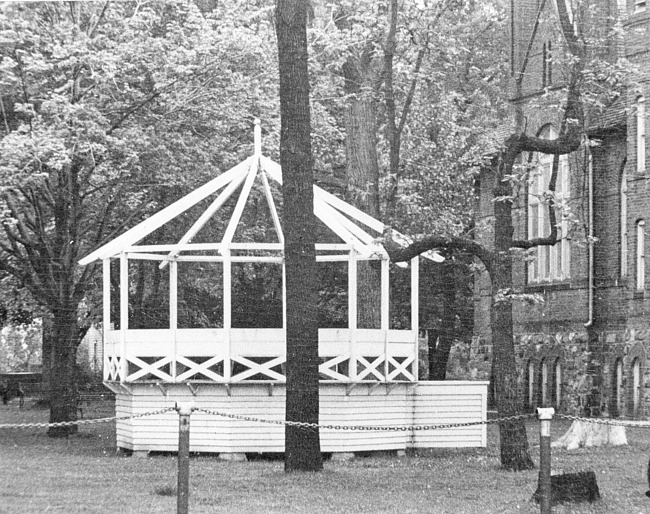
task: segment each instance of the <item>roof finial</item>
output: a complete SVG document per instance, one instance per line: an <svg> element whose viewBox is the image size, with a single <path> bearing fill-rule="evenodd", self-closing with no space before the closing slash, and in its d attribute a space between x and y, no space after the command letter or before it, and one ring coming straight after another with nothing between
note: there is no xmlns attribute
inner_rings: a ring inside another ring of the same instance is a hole
<svg viewBox="0 0 650 514"><path fill-rule="evenodd" d="M254 154L258 156L261 155L261 123L259 118L255 118L254 123Z"/></svg>

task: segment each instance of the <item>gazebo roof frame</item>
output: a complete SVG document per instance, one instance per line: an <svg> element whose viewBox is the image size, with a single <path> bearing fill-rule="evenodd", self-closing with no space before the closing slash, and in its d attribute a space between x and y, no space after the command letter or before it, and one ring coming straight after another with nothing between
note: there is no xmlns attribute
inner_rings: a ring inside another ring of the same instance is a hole
<svg viewBox="0 0 650 514"><path fill-rule="evenodd" d="M129 258L161 261L161 268L171 261L222 261L226 253L231 261L281 261L284 244L284 237L278 213L272 196L269 177L280 186L282 182L281 166L261 153L261 132L260 121L256 119L254 131L254 153L242 162L181 198L78 261L83 266L100 259L117 258L123 252L129 253ZM388 259L387 253L377 239L383 234L385 227L383 223L319 187L314 185L314 214L342 240L343 244L316 244L317 260L322 261L346 260L348 255L331 255L323 252L334 251L355 252L358 259ZM235 243L233 238L245 207L254 182L260 174L264 192L278 239L278 243ZM205 199L216 193L220 193L176 244L160 245L138 245L145 237ZM222 239L219 243L191 243L192 239L236 191L241 188L239 197ZM253 250L278 251L278 257L268 256L242 256L230 255L230 251ZM411 239L393 230L393 240L407 245ZM429 252L424 257L440 263L443 259L437 252ZM216 255L189 255L181 252L214 251ZM379 234L373 236L368 229Z"/></svg>

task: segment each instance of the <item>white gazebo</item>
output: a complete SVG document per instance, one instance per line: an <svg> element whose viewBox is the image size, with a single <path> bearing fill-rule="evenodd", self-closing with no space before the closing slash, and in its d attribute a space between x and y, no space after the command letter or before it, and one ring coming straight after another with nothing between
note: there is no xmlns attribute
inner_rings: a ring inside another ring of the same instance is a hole
<svg viewBox="0 0 650 514"><path fill-rule="evenodd" d="M282 184L281 166L262 154L260 123L255 121L253 155L134 227L81 260L82 266L101 259L103 264L104 383L115 392L118 415L140 413L190 400L205 408L269 419L284 419L284 383L286 305L283 293L283 328L235 328L232 322L232 264L253 263L283 267L284 238L272 188ZM336 242L316 242L318 262L338 262L347 267L347 328L319 328L321 421L339 424L394 425L455 422L485 418L486 384L475 382L418 382L418 257L410 261L410 328L391 329L389 300L390 280L388 255L378 240L384 232L384 224L322 189L314 185L314 214L335 237ZM239 421L196 413L192 422L192 451L227 453L284 451L282 426ZM403 449L409 446L476 446L485 445L485 429L479 426L461 430L405 433L401 432L322 432L321 437L323 451ZM179 263L207 263L218 267L223 309L221 326L214 328L181 328L178 323L178 297ZM129 262L154 260L161 269L168 266L169 326L164 328L129 328ZM163 415L118 422L117 446L136 451L175 451L177 421ZM381 271L380 329L362 329L357 326L357 278L358 262L378 260ZM273 242L237 242L235 235L255 183L263 192L277 240ZM141 244L142 240L177 217L206 202L210 202L178 242L170 244ZM237 201L219 239L212 242L191 242L232 196ZM111 260L119 260L119 319L111 320ZM423 257L440 262L441 256L431 252ZM407 243L407 237L394 233L394 239Z"/></svg>

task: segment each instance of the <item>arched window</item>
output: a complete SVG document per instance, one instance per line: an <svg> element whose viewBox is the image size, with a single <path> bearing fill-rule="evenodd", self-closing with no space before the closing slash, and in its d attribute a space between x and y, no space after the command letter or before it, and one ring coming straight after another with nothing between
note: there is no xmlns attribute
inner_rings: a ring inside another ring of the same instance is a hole
<svg viewBox="0 0 650 514"><path fill-rule="evenodd" d="M533 249L534 254L529 263L528 280L533 283L563 280L569 278L570 264L570 246L567 238L568 230L568 222L564 212L570 198L570 187L568 159L565 154L559 158L554 199L557 231L559 242L552 246L539 246ZM549 203L550 197L548 188L553 165L553 156L546 154L534 154L531 161L535 168L531 173L529 184L528 205L528 235L530 239L549 236L551 229L549 211ZM550 124L542 130L539 137L547 139L555 139L558 135Z"/></svg>
<svg viewBox="0 0 650 514"><path fill-rule="evenodd" d="M534 365L532 359L528 361L527 368L527 404L529 408L534 408L535 404L534 389L534 374L535 376Z"/></svg>
<svg viewBox="0 0 650 514"><path fill-rule="evenodd" d="M539 399L541 407L546 407L548 404L548 363L546 358L543 358L540 364L539 387Z"/></svg>
<svg viewBox="0 0 650 514"><path fill-rule="evenodd" d="M560 360L561 359L557 358L556 359L553 366L553 376L551 394L551 403L554 408L558 410L560 406L561 402L561 394L562 374Z"/></svg>
<svg viewBox="0 0 650 514"><path fill-rule="evenodd" d="M633 360L632 365L632 406L633 414L636 418L640 413L641 401L641 371L640 360L638 357Z"/></svg>
<svg viewBox="0 0 650 514"><path fill-rule="evenodd" d="M636 112L637 119L636 124L637 134L636 141L637 150L636 154L637 158L637 171L641 173L645 172L646 162L646 125L645 98L641 96L636 99Z"/></svg>
<svg viewBox="0 0 650 514"><path fill-rule="evenodd" d="M642 291L645 287L645 220L638 220L636 224L636 289Z"/></svg>

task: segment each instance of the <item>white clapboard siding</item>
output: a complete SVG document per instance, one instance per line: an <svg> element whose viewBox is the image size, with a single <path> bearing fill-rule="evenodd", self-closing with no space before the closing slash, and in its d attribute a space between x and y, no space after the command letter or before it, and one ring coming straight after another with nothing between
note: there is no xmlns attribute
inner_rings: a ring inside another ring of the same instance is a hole
<svg viewBox="0 0 650 514"><path fill-rule="evenodd" d="M392 426L396 427L480 421L486 419L487 383L450 381L388 384L368 383L356 384L322 383L320 393L320 425L360 426L367 427ZM193 384L193 392L187 384L130 384L128 390L116 386L116 412L118 416L134 415L175 407L177 402L192 402L196 408L230 414L280 421L284 419L286 391L284 384L251 383L232 384L228 390L224 385L210 383ZM337 430L324 428L320 431L322 452L345 452L437 447L469 447L486 445L485 425L438 430ZM194 452L228 453L235 452L284 452L284 426L225 417L194 410L190 423L190 449ZM137 451L178 451L178 414L174 411L117 422L117 447Z"/></svg>
<svg viewBox="0 0 650 514"><path fill-rule="evenodd" d="M413 424L418 425L447 424L481 421L485 420L487 415L487 382L457 381L445 381L443 382L418 382L413 397ZM486 424L464 427L457 427L446 429L413 431L413 446L417 448L444 447L486 447Z"/></svg>

